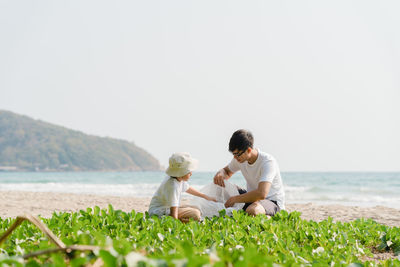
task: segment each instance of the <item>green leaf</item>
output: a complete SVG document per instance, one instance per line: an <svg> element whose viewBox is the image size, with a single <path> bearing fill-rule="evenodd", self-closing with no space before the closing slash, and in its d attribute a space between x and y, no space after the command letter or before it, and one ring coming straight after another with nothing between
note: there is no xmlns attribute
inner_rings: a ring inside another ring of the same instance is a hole
<svg viewBox="0 0 400 267"><path fill-rule="evenodd" d="M28 267L41 267L41 266L38 262L33 259L30 259L26 264L25 266ZM1 264L1 260L0 262Z"/></svg>
<svg viewBox="0 0 400 267"><path fill-rule="evenodd" d="M109 267L113 267L117 265L117 260L115 256L114 256L109 252L105 250L100 250L99 254L102 259L104 263L104 266Z"/></svg>
<svg viewBox="0 0 400 267"><path fill-rule="evenodd" d="M132 249L131 243L126 240L122 239L120 240L113 240L113 247L119 254L123 255L127 255Z"/></svg>
<svg viewBox="0 0 400 267"><path fill-rule="evenodd" d="M70 261L70 265L73 267L78 267L83 266L87 263L87 259L82 257L78 257L80 258L75 258ZM67 266L65 265L57 265L56 263L56 266Z"/></svg>
<svg viewBox="0 0 400 267"><path fill-rule="evenodd" d="M63 267L66 266L65 261L63 256L60 256L62 255L58 253L56 254L52 254L51 257L52 260L55 265L59 267ZM71 264L72 266L72 263Z"/></svg>
<svg viewBox="0 0 400 267"><path fill-rule="evenodd" d="M100 208L97 206L95 206L94 209L94 214L93 215L97 217L98 215L99 217L100 212Z"/></svg>
<svg viewBox="0 0 400 267"><path fill-rule="evenodd" d="M108 213L111 215L115 214L114 213L114 209L112 205L110 204L108 204Z"/></svg>

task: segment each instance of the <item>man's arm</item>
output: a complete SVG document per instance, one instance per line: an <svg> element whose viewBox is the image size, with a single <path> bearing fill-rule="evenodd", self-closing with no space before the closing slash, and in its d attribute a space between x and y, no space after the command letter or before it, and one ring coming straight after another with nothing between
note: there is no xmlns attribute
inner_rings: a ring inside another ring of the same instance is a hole
<svg viewBox="0 0 400 267"><path fill-rule="evenodd" d="M254 202L256 201L265 199L267 196L271 187L271 183L269 182L260 182L257 189L240 195L234 196L230 198L226 201L225 206L226 208L231 207L236 203L247 203Z"/></svg>
<svg viewBox="0 0 400 267"><path fill-rule="evenodd" d="M225 166L225 167L218 171L214 177L214 183L218 185L223 187L225 186L224 181L225 180L229 179L233 174L233 172L227 167L229 166Z"/></svg>

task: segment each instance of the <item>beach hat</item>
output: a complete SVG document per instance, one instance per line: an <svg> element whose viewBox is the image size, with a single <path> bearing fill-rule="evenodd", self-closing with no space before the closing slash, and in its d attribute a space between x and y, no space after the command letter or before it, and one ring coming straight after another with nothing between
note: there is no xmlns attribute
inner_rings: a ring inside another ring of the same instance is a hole
<svg viewBox="0 0 400 267"><path fill-rule="evenodd" d="M198 165L198 160L195 159L190 156L190 154L186 153L174 153L169 159L169 166L166 171L166 172L169 176L176 177L181 177L196 169Z"/></svg>

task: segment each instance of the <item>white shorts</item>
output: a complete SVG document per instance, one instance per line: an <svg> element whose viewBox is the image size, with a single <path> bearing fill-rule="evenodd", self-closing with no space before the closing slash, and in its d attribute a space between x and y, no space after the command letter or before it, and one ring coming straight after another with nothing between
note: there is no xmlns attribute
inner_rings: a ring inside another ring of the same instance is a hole
<svg viewBox="0 0 400 267"><path fill-rule="evenodd" d="M154 215L161 216L166 215L170 215L170 208L162 207L156 207L154 208L149 208L149 212L148 210L150 216Z"/></svg>

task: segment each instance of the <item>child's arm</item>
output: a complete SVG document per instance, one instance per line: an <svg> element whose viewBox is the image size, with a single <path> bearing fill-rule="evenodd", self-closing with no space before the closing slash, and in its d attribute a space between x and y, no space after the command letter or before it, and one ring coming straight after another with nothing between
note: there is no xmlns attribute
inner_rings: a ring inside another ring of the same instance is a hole
<svg viewBox="0 0 400 267"><path fill-rule="evenodd" d="M170 207L170 216L176 219L178 219L178 207Z"/></svg>
<svg viewBox="0 0 400 267"><path fill-rule="evenodd" d="M192 187L189 187L189 188L186 192L195 196L197 196L205 199L211 201L217 202L218 201L214 198L208 196L198 191Z"/></svg>

